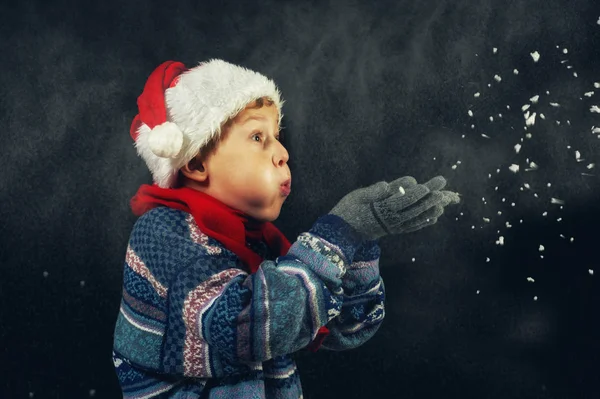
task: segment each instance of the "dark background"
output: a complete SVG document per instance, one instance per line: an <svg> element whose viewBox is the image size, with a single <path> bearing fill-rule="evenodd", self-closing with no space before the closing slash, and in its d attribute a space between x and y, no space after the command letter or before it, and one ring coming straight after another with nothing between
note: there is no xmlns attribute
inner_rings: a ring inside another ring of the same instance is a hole
<svg viewBox="0 0 600 399"><path fill-rule="evenodd" d="M190 67L210 58L220 58L258 71L275 80L284 97L284 143L289 151L295 189L275 223L292 241L352 189L410 174L421 183L440 173L463 198L462 204L449 208L435 226L407 235L381 239L381 267L387 290L387 316L377 335L362 347L348 352L297 353L306 398L600 398L598 246L600 184L596 169L587 166L597 161L600 141L591 128L600 125L600 114L589 112L600 100L600 28L600 5L594 0L467 1L463 0L197 2L186 0L168 2L130 1L3 2L0 6L0 122L2 130L0 233L0 398L120 398L111 358L112 335L120 300L122 270L127 242L135 218L127 204L140 185L152 180L129 135L129 124L137 112L136 101L150 72L164 60L178 60ZM541 99L529 109L538 113L527 140L522 108L536 93ZM529 54L535 50L542 55L536 64ZM521 166L516 174L507 169L512 163ZM553 197L565 201L564 207L550 202ZM528 159L540 167L528 172ZM518 155L512 146L523 144ZM503 235L504 246L495 243Z"/></svg>

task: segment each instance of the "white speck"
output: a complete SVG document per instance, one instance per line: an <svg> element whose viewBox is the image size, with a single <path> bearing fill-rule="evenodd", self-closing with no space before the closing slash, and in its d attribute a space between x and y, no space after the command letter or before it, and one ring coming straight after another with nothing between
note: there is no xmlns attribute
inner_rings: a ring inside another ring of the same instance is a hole
<svg viewBox="0 0 600 399"><path fill-rule="evenodd" d="M499 75L495 75L494 78L497 82L500 82L502 80L500 76Z"/></svg>
<svg viewBox="0 0 600 399"><path fill-rule="evenodd" d="M490 262L490 258L488 257L486 257L486 263L489 263Z"/></svg>
<svg viewBox="0 0 600 399"><path fill-rule="evenodd" d="M502 215L502 212L500 211L497 212L498 215Z"/></svg>
<svg viewBox="0 0 600 399"><path fill-rule="evenodd" d="M531 277L527 277L527 281L530 282L535 282L535 280Z"/></svg>
<svg viewBox="0 0 600 399"><path fill-rule="evenodd" d="M589 163L591 164L587 165L587 169L591 169L594 168L595 164L593 163Z"/></svg>
<svg viewBox="0 0 600 399"><path fill-rule="evenodd" d="M584 96L588 97L592 97L590 96L594 95L594 91L592 91L584 93Z"/></svg>
<svg viewBox="0 0 600 399"><path fill-rule="evenodd" d="M595 82L594 85L595 88L600 88L600 82Z"/></svg>
<svg viewBox="0 0 600 399"><path fill-rule="evenodd" d="M538 198L538 197L537 193L534 193L534 197ZM544 214L544 216L545 216L545 215Z"/></svg>
<svg viewBox="0 0 600 399"><path fill-rule="evenodd" d="M565 54L569 53L568 52L568 51L565 47L563 50L564 55Z"/></svg>
<svg viewBox="0 0 600 399"><path fill-rule="evenodd" d="M556 124L560 126L561 122L558 120L557 119Z"/></svg>
<svg viewBox="0 0 600 399"><path fill-rule="evenodd" d="M468 115L471 117L473 117L473 113L470 109L468 112Z"/></svg>
<svg viewBox="0 0 600 399"><path fill-rule="evenodd" d="M502 236L500 236L498 240L496 242L497 245L504 245L504 237Z"/></svg>
<svg viewBox="0 0 600 399"><path fill-rule="evenodd" d="M516 144L514 147L516 153L518 154L520 152L521 146L520 144Z"/></svg>
<svg viewBox="0 0 600 399"><path fill-rule="evenodd" d="M91 397L95 396L96 392L95 389L90 389L89 392L89 396Z"/></svg>
<svg viewBox="0 0 600 399"><path fill-rule="evenodd" d="M521 109L522 109L523 112L527 111L527 109L529 109L531 105L530 104L527 104L523 105Z"/></svg>
<svg viewBox="0 0 600 399"><path fill-rule="evenodd" d="M540 116L541 119L545 120L546 119L545 115L541 113Z"/></svg>
<svg viewBox="0 0 600 399"><path fill-rule="evenodd" d="M536 301L538 300L538 297L536 296L534 296L533 300Z"/></svg>
<svg viewBox="0 0 600 399"><path fill-rule="evenodd" d="M526 136L527 139L531 139L532 135L531 133L527 133Z"/></svg>
<svg viewBox="0 0 600 399"><path fill-rule="evenodd" d="M569 65L567 65L567 69L572 69L573 67Z"/></svg>
<svg viewBox="0 0 600 399"><path fill-rule="evenodd" d="M513 74L518 75L519 71L516 69L514 69L513 72Z"/></svg>
<svg viewBox="0 0 600 399"><path fill-rule="evenodd" d="M498 115L499 118L502 118L502 114L500 112Z"/></svg>
<svg viewBox="0 0 600 399"><path fill-rule="evenodd" d="M478 296L480 292L480 290L477 290L476 293Z"/></svg>
<svg viewBox="0 0 600 399"><path fill-rule="evenodd" d="M414 258L412 258L412 262L415 262L417 260Z"/></svg>
<svg viewBox="0 0 600 399"><path fill-rule="evenodd" d="M593 269L589 269L588 272L591 276L592 275L594 274L594 270Z"/></svg>
<svg viewBox="0 0 600 399"><path fill-rule="evenodd" d="M474 94L474 97L478 98L479 96L480 98L480 93L478 92Z"/></svg>
<svg viewBox="0 0 600 399"><path fill-rule="evenodd" d="M513 173L517 173L519 170L519 165L515 164L512 164L509 168Z"/></svg>
<svg viewBox="0 0 600 399"><path fill-rule="evenodd" d="M574 237L571 237L570 240L570 242L573 242L574 241Z"/></svg>
<svg viewBox="0 0 600 399"><path fill-rule="evenodd" d="M547 183L547 187L551 187L551 183Z"/></svg>
<svg viewBox="0 0 600 399"><path fill-rule="evenodd" d="M457 166L455 163L452 167L453 170L456 170Z"/></svg>
<svg viewBox="0 0 600 399"><path fill-rule="evenodd" d="M83 287L85 286L85 281L81 280L80 282L80 286Z"/></svg>
<svg viewBox="0 0 600 399"><path fill-rule="evenodd" d="M510 106L509 105L506 106L508 111L509 109L510 111Z"/></svg>
<svg viewBox="0 0 600 399"><path fill-rule="evenodd" d="M34 392L29 392L29 398L33 398L34 396Z"/></svg>
<svg viewBox="0 0 600 399"><path fill-rule="evenodd" d="M545 217L547 216L547 211L546 211L541 215Z"/></svg>
<svg viewBox="0 0 600 399"><path fill-rule="evenodd" d="M598 106L594 105L590 108L590 112L596 113L600 113L600 108Z"/></svg>
<svg viewBox="0 0 600 399"><path fill-rule="evenodd" d="M534 112L528 119L527 117L526 124L528 126L533 126L535 124L536 112Z"/></svg>
<svg viewBox="0 0 600 399"><path fill-rule="evenodd" d="M511 206L514 207L515 205L514 201L512 204L511 202Z"/></svg>
<svg viewBox="0 0 600 399"><path fill-rule="evenodd" d="M534 170L537 169L538 169L538 165L536 163L532 161L530 164L530 168Z"/></svg>
<svg viewBox="0 0 600 399"><path fill-rule="evenodd" d="M405 190L401 185L399 188L399 192L401 196L405 194Z"/></svg>
<svg viewBox="0 0 600 399"><path fill-rule="evenodd" d="M539 246L539 251L542 252L545 250L544 246L542 245Z"/></svg>
<svg viewBox="0 0 600 399"><path fill-rule="evenodd" d="M574 72L573 75L574 77L578 77L578 76L577 72Z"/></svg>
<svg viewBox="0 0 600 399"><path fill-rule="evenodd" d="M43 274L44 277L48 277L49 273L46 271L44 271Z"/></svg>
<svg viewBox="0 0 600 399"><path fill-rule="evenodd" d="M490 219L488 218L483 217L483 221L487 223L491 222L490 221Z"/></svg>
<svg viewBox="0 0 600 399"><path fill-rule="evenodd" d="M482 137L490 139L490 137L485 134L481 134Z"/></svg>
<svg viewBox="0 0 600 399"><path fill-rule="evenodd" d="M528 189L530 189L530 185L528 183L524 183L524 187Z"/></svg>
<svg viewBox="0 0 600 399"><path fill-rule="evenodd" d="M562 200L555 198L551 198L551 203L554 204L558 204L563 205L565 202Z"/></svg>
<svg viewBox="0 0 600 399"><path fill-rule="evenodd" d="M554 107L560 107L560 104L556 103L552 103L551 101L550 105Z"/></svg>
<svg viewBox="0 0 600 399"><path fill-rule="evenodd" d="M497 52L497 48L494 47L493 49L493 53L496 54Z"/></svg>
<svg viewBox="0 0 600 399"><path fill-rule="evenodd" d="M534 104L536 104L537 103L539 99L539 95L535 95L534 97L530 98L530 101Z"/></svg>
<svg viewBox="0 0 600 399"><path fill-rule="evenodd" d="M562 220L562 218L557 218L557 222L561 222Z"/></svg>
<svg viewBox="0 0 600 399"><path fill-rule="evenodd" d="M505 224L507 228L511 228L513 226L507 221Z"/></svg>
<svg viewBox="0 0 600 399"><path fill-rule="evenodd" d="M530 53L531 56L534 62L538 62L538 61L540 58L540 54L536 51L532 52L534 53Z"/></svg>
<svg viewBox="0 0 600 399"><path fill-rule="evenodd" d="M580 156L580 152L579 151L575 151L575 156L576 160L579 160L581 155Z"/></svg>
<svg viewBox="0 0 600 399"><path fill-rule="evenodd" d="M489 118L490 122L493 122L494 120L493 116L490 116Z"/></svg>

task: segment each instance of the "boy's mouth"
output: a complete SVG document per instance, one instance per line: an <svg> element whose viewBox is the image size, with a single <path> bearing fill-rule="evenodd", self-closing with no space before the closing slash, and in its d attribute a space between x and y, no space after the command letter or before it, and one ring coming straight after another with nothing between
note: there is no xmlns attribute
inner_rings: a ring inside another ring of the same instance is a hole
<svg viewBox="0 0 600 399"><path fill-rule="evenodd" d="M291 179L287 179L287 180L283 182L280 186L281 191L282 195L287 196L289 196L291 192Z"/></svg>

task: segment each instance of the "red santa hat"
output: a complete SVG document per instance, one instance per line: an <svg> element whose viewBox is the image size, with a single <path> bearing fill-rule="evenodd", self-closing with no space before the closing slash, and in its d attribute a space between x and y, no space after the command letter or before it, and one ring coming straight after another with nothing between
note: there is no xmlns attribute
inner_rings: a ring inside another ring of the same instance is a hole
<svg viewBox="0 0 600 399"><path fill-rule="evenodd" d="M253 101L264 96L269 97L278 108L279 122L283 116L281 109L284 102L281 98L281 93L273 81L254 71L217 59L213 59L188 70L181 62L167 61L156 68L149 77L142 92L137 101L139 113L133 120L130 130L137 152L147 165L156 184L163 188L173 187L176 181L178 170L198 154L201 148L216 136L220 136L223 123L234 117Z"/></svg>

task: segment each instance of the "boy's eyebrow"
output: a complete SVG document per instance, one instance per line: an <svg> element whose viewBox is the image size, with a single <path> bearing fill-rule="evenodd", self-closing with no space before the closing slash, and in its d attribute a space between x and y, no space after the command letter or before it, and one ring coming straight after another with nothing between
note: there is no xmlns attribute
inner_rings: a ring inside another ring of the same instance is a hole
<svg viewBox="0 0 600 399"><path fill-rule="evenodd" d="M264 121L268 119L264 117L257 115L249 115L243 119L240 123L243 124L247 123L248 121L253 120ZM279 125L277 126L278 130L281 130L281 126Z"/></svg>

